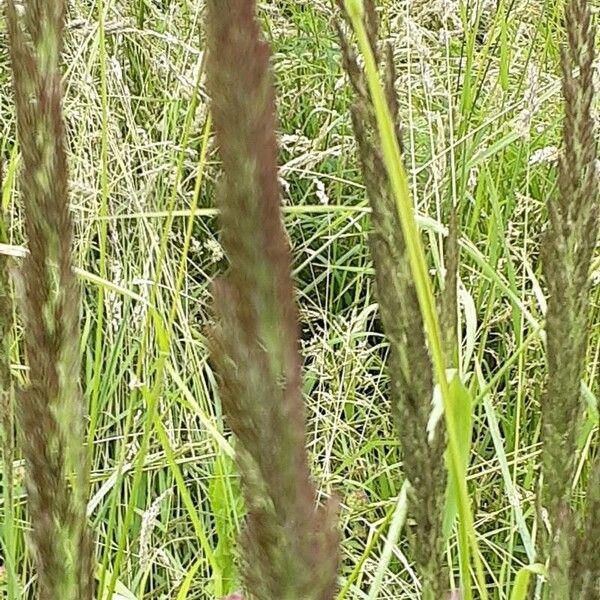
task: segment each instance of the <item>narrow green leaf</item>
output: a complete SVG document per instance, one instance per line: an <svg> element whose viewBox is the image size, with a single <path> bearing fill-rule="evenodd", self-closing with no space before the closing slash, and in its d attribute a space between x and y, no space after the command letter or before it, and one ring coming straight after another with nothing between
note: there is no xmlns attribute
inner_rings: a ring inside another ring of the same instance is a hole
<svg viewBox="0 0 600 600"><path fill-rule="evenodd" d="M510 54L510 47L508 39L508 26L507 19L503 18L501 21L500 50L500 83L503 90L506 91L509 89L509 76Z"/></svg>
<svg viewBox="0 0 600 600"><path fill-rule="evenodd" d="M510 600L525 600L527 596L531 575L536 574L542 575L545 571L543 565L539 564L526 566L519 570L516 576L514 585L511 593Z"/></svg>
<svg viewBox="0 0 600 600"><path fill-rule="evenodd" d="M454 375L450 382L450 401L448 418L454 420L457 437L461 471L457 475L464 480L466 476L471 447L472 435L472 412L473 402L469 392L460 379L458 375ZM444 518L444 535L447 540L450 536L458 512L458 488L452 469L449 469L446 504Z"/></svg>
<svg viewBox="0 0 600 600"><path fill-rule="evenodd" d="M186 600L192 583L197 572L203 561L200 557L194 564L187 573L185 578L182 583L176 598L176 600Z"/></svg>
<svg viewBox="0 0 600 600"><path fill-rule="evenodd" d="M414 215L414 205L394 125L379 76L377 64L370 44L360 8L363 3L359 0L345 0L346 9L350 17L360 50L365 62L366 79L372 99L380 137L383 159L396 202L396 208L406 242L407 252L431 353L432 362L446 412L450 402L450 392L446 374L445 358L442 347L441 336L433 292L424 251ZM453 419L447 418L449 468L456 483L456 495L460 497L458 504L460 519L459 541L461 561L461 580L466 600L472 599L470 563L470 550L472 549L477 583L482 600L488 599L485 580L477 543L466 482L459 474L461 470L458 436Z"/></svg>
<svg viewBox="0 0 600 600"><path fill-rule="evenodd" d="M401 531L406 519L408 501L407 497L409 485L405 482L398 497L387 538L385 542L381 557L378 563L374 578L366 600L376 600L379 596L382 586L386 570L391 560L394 546L397 544Z"/></svg>

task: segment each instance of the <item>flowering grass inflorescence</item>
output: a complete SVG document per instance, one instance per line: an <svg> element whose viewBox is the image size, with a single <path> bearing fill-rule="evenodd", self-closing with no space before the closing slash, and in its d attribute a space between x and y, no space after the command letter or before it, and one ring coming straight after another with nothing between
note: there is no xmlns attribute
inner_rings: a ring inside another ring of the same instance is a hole
<svg viewBox="0 0 600 600"><path fill-rule="evenodd" d="M94 596L94 563L92 542L86 515L88 487L84 441L84 406L79 381L79 292L71 258L72 229L69 211L67 169L62 111L61 56L65 11L64 1L29 0L17 6L13 0L6 1L18 134L22 159L21 189L29 251L21 270L22 288L21 305L25 320L25 342L29 369L28 384L17 393L16 407L20 444L26 461L28 502L32 525L30 540L37 571L38 597L42 600L88 600Z"/></svg>
<svg viewBox="0 0 600 600"><path fill-rule="evenodd" d="M214 308L218 322L212 334L213 355L220 378L221 399L229 423L238 440L238 454L248 511L247 525L241 540L244 582L252 598L286 600L330 600L335 592L338 560L335 501L318 508L316 490L311 482L306 451L304 404L302 395L297 313L291 278L291 256L282 222L278 179L275 99L269 63L270 53L267 44L261 40L253 0L211 0L208 4L208 84L224 176L217 198L222 229L222 246L230 265L228 274L214 284Z"/></svg>

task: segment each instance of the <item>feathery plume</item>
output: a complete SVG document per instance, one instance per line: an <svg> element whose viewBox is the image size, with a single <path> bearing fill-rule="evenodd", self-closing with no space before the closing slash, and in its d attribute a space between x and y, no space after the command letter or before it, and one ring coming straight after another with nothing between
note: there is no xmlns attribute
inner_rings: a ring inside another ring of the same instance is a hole
<svg viewBox="0 0 600 600"><path fill-rule="evenodd" d="M218 199L221 217L223 248L231 266L228 275L214 285L214 308L219 321L213 332L213 355L219 374L223 406L230 425L239 442L238 456L248 509L246 528L241 540L244 582L249 596L266 600L328 600L334 595L338 560L334 502L317 509L316 491L311 482L305 446L305 421L301 385L301 368L298 341L298 317L293 294L290 253L282 222L277 167L275 96L269 65L270 50L261 37L255 14L255 0L209 0L207 17L209 53L208 82L217 137L225 175Z"/></svg>
<svg viewBox="0 0 600 600"><path fill-rule="evenodd" d="M21 444L27 467L28 504L32 522L30 541L38 574L38 597L42 600L84 600L93 598L93 548L86 520L87 479L85 466L83 401L79 386L79 292L71 261L72 229L68 204L68 189L60 64L64 22L65 1L27 0L19 6L12 0L7 0L5 6L8 26L18 133L23 165L20 180L29 250L22 269L23 290L22 307L25 318L25 339L29 370L29 384L18 395L16 408Z"/></svg>

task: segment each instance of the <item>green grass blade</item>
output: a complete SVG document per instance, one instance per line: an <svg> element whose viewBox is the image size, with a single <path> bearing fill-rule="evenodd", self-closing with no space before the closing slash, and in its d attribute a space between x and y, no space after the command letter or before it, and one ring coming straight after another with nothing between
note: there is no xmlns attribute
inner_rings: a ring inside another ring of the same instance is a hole
<svg viewBox="0 0 600 600"><path fill-rule="evenodd" d="M406 520L408 503L407 495L409 486L408 482L405 482L398 497L389 530L380 559L371 585L368 593L367 600L376 600L380 594L386 570L388 567L392 557L394 547L398 542L402 528Z"/></svg>
<svg viewBox="0 0 600 600"><path fill-rule="evenodd" d="M510 600L525 600L527 597L531 576L532 574L543 575L545 571L544 565L539 564L535 564L530 566L526 566L520 569L516 576L512 591L511 590Z"/></svg>

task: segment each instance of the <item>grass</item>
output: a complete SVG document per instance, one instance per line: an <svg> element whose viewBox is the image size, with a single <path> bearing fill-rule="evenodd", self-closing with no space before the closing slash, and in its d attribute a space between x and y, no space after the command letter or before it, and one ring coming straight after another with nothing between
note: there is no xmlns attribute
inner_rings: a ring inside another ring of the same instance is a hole
<svg viewBox="0 0 600 600"><path fill-rule="evenodd" d="M233 441L223 419L205 337L210 321L210 280L226 267L219 251L214 199L218 155L208 136L208 101L202 84L194 103L195 80L203 77L203 4L175 0L168 2L70 2L65 53L65 100L76 261L82 285L82 382L89 404L94 442L88 446L91 469L90 521L98 544L98 585L128 598L213 598L238 589L234 541L242 525L244 506L232 456ZM460 321L460 367L475 403L472 446L467 478L475 534L490 598L509 599L519 569L538 560L535 544L544 525L536 515L535 494L540 463L540 407L544 386L544 287L539 249L548 198L556 191L556 170L551 162L534 162L537 150L560 145L562 108L559 74L562 2L499 1L497 12L481 9L479 23L471 22L474 9L461 13L457 6L446 15L436 2L391 0L380 3L384 32L392 38L399 76L408 182L416 202L428 266L436 289L442 285L446 199L453 198L461 222ZM382 576L377 567L390 550L387 540L403 485L401 453L388 409L387 346L376 310L368 244L369 214L355 152L348 109L350 104L328 3L281 1L261 4L260 15L273 47L279 102L284 213L294 256L293 274L298 295L312 471L324 496L340 496L341 559L339 600L366 598L376 583L378 598L419 598L419 584L405 535L400 534ZM7 55L0 53L0 151L3 163L2 200L8 225L7 245L23 246L21 201L14 185L18 161ZM574 502L580 504L596 450L599 329L592 328L584 380L589 390L586 427L578 438ZM19 584L28 594L35 577L24 540L27 527L21 462L14 468L14 507L0 499L2 522L11 528ZM23 338L15 325L10 367L16 384L24 382ZM453 535L448 556L458 580L456 539ZM598 321L598 287L592 289L592 324ZM8 591L15 598L4 548ZM464 35L444 35L458 28ZM460 85L466 71L470 85Z"/></svg>

